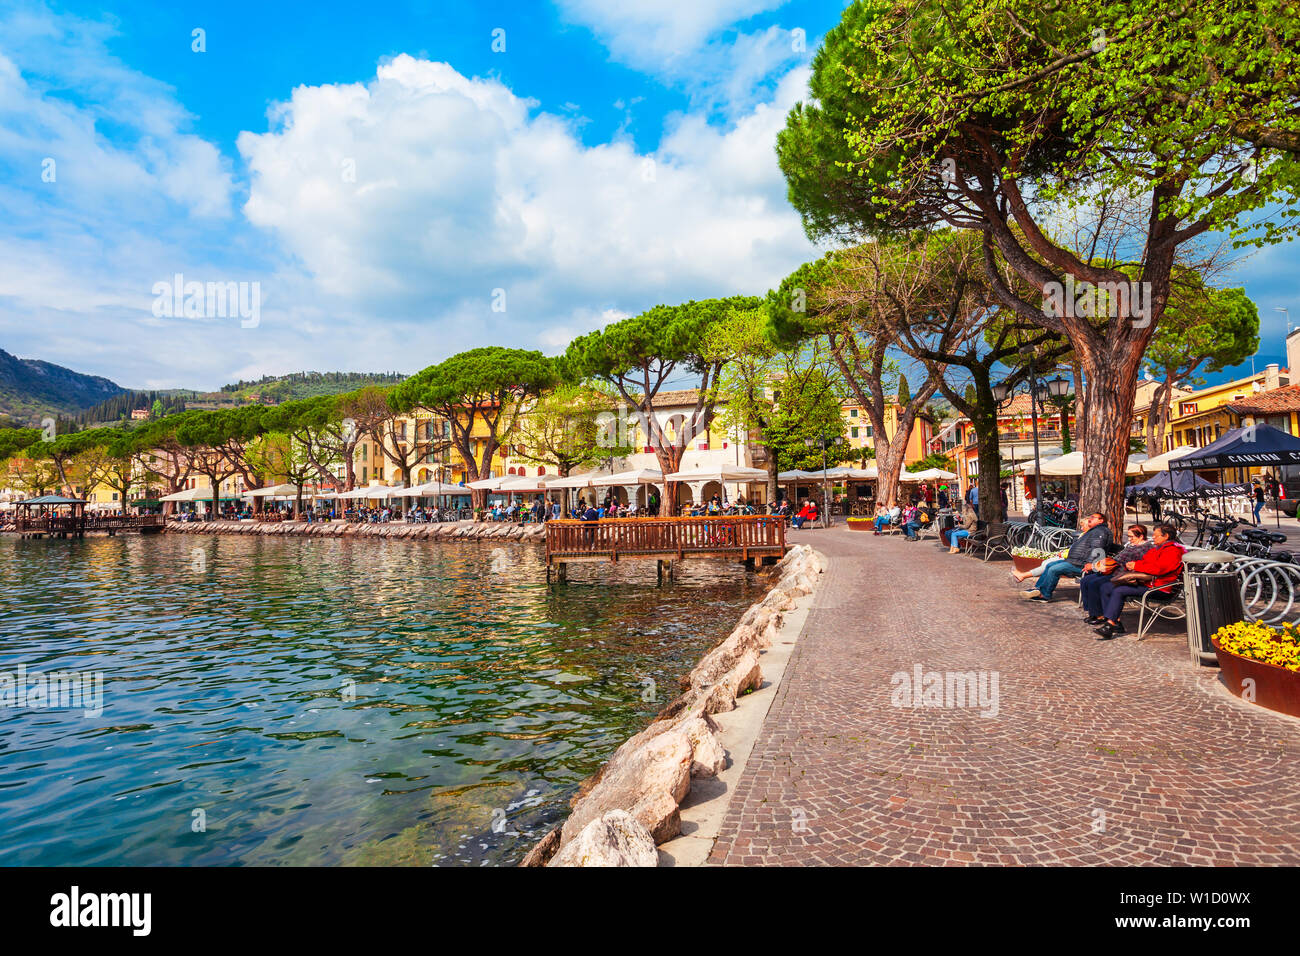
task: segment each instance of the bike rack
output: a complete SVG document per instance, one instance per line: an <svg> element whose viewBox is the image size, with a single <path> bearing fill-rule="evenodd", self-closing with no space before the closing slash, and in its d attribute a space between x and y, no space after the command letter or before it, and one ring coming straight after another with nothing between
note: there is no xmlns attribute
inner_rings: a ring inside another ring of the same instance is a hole
<svg viewBox="0 0 1300 956"><path fill-rule="evenodd" d="M1200 570L1211 572L1233 571L1239 575L1241 582L1240 588L1244 613L1248 621L1273 625L1288 619L1294 624L1300 615L1300 565L1248 556L1242 556L1233 561L1200 566Z"/></svg>

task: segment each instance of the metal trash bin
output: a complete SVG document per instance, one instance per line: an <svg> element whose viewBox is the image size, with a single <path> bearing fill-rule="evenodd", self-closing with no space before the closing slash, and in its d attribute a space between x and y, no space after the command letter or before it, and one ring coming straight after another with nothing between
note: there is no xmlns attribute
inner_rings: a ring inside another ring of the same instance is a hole
<svg viewBox="0 0 1300 956"><path fill-rule="evenodd" d="M1221 627L1242 621L1245 617L1241 593L1241 578L1235 571L1219 572L1198 572L1187 568L1184 576L1186 600L1188 645L1192 662L1197 664L1217 662L1217 657L1210 639Z"/></svg>

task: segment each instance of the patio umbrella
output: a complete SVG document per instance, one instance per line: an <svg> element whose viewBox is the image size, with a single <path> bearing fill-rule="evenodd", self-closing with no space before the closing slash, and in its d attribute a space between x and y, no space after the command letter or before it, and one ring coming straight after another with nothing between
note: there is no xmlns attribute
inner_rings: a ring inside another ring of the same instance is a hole
<svg viewBox="0 0 1300 956"><path fill-rule="evenodd" d="M918 480L925 481L945 479L953 479L957 478L957 474L938 468L930 468L916 473L912 473L913 478Z"/></svg>
<svg viewBox="0 0 1300 956"><path fill-rule="evenodd" d="M1168 470L1170 462L1197 450L1194 446L1183 445L1163 454L1148 458L1141 463L1141 469L1144 473L1151 474Z"/></svg>
<svg viewBox="0 0 1300 956"><path fill-rule="evenodd" d="M498 490L516 493L539 493L549 490L553 481L558 480L558 476L539 476L535 477L517 476L504 481Z"/></svg>
<svg viewBox="0 0 1300 956"><path fill-rule="evenodd" d="M662 472L657 469L634 469L632 470L601 476L592 476L591 485L596 486L628 485L637 484L660 484L665 480Z"/></svg>
<svg viewBox="0 0 1300 956"><path fill-rule="evenodd" d="M210 500L211 496L211 489L206 487L202 488L197 487L192 489L185 489L162 497L158 500L164 502L190 502Z"/></svg>
<svg viewBox="0 0 1300 956"><path fill-rule="evenodd" d="M290 483L285 483L246 491L241 497L296 497L297 493L297 486Z"/></svg>
<svg viewBox="0 0 1300 956"><path fill-rule="evenodd" d="M1041 461L1043 476L1059 477L1068 476L1081 476L1083 472L1083 452L1074 451L1056 458ZM1125 474L1135 476L1141 474L1145 457L1129 456ZM1035 474L1034 462L1030 461L1021 465L1021 473L1029 475Z"/></svg>

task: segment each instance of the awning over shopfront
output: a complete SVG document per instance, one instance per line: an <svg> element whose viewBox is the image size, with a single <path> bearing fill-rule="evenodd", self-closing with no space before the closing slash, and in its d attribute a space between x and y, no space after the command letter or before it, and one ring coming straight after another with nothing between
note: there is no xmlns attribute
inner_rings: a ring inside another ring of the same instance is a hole
<svg viewBox="0 0 1300 956"><path fill-rule="evenodd" d="M1169 462L1170 469L1207 469L1250 468L1267 466L1300 464L1300 439L1271 425L1259 424L1230 430L1215 442Z"/></svg>
<svg viewBox="0 0 1300 956"><path fill-rule="evenodd" d="M766 482L769 476L765 470L740 466L724 466L719 468L702 468L695 470L674 472L666 476L666 480L676 482L702 482L737 483Z"/></svg>
<svg viewBox="0 0 1300 956"><path fill-rule="evenodd" d="M198 488L186 489L161 497L159 502L187 502L210 501L212 497L212 487L200 487Z"/></svg>

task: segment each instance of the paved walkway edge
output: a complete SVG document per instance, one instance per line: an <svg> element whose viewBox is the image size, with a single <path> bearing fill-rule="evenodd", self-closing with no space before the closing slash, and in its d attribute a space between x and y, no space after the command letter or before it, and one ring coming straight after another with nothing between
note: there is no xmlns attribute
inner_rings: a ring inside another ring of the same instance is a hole
<svg viewBox="0 0 1300 956"><path fill-rule="evenodd" d="M743 775L754 747L761 734L767 716L781 688L784 675L824 578L824 572L816 581L817 587L812 594L797 599L793 609L783 612L783 620L771 647L762 652L760 659L764 681L762 687L738 700L736 710L712 715L720 729L716 736L727 754L728 766L714 778L693 779L691 791L680 806L681 834L658 847L660 867L706 865L737 786ZM825 573L829 564L825 554L814 551Z"/></svg>

